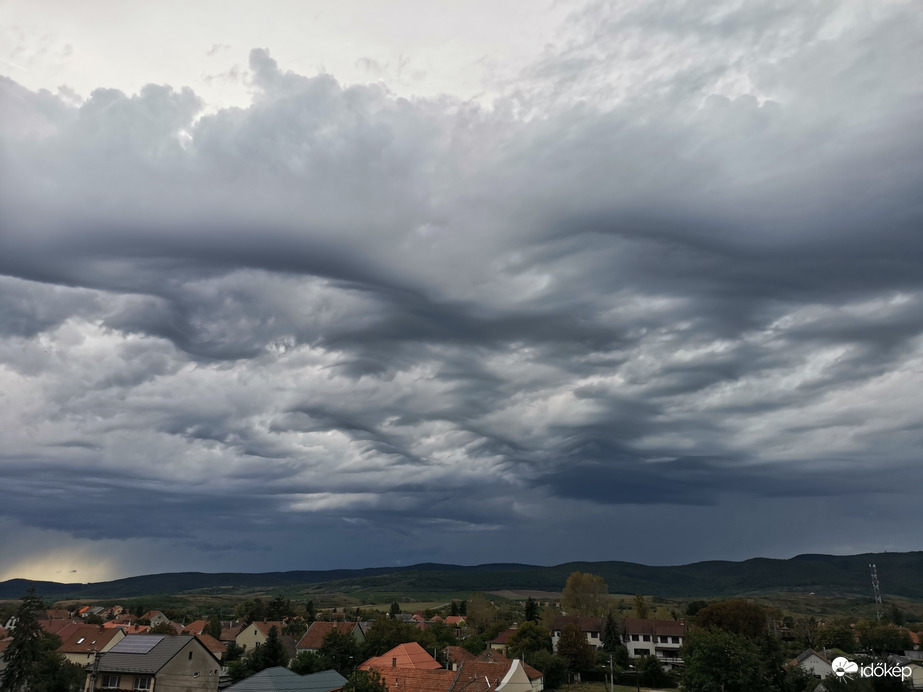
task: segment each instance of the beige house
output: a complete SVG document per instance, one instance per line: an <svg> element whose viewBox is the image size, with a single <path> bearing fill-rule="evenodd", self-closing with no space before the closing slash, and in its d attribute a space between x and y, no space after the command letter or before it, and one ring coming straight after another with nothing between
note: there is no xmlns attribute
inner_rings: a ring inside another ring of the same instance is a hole
<svg viewBox="0 0 923 692"><path fill-rule="evenodd" d="M139 692L217 692L220 674L220 663L196 637L188 635L132 635L121 640L106 653L100 656L94 672L88 673L85 691L117 690Z"/></svg>
<svg viewBox="0 0 923 692"><path fill-rule="evenodd" d="M94 625L77 625L64 631L59 635L63 641L57 650L70 662L84 666L93 662L96 653L104 653L110 650L120 641L125 638L125 634L122 630Z"/></svg>
<svg viewBox="0 0 923 692"><path fill-rule="evenodd" d="M238 646L250 651L264 644L272 627L276 627L279 636L281 639L284 624L280 621L265 621L263 622L254 622L241 629L235 640Z"/></svg>

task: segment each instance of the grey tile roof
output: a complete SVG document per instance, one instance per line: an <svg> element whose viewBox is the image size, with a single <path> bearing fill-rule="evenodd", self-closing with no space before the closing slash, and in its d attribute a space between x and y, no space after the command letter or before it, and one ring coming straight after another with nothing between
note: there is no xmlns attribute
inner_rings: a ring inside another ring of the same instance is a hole
<svg viewBox="0 0 923 692"><path fill-rule="evenodd" d="M194 638L193 636L137 635L132 635L126 637L100 658L99 672L123 672L128 673L155 674ZM152 645L147 653L137 653L145 648L148 643Z"/></svg>
<svg viewBox="0 0 923 692"><path fill-rule="evenodd" d="M224 692L329 692L340 689L347 683L346 679L334 670L330 670L310 675L301 676L284 667L274 667L262 671L227 688Z"/></svg>

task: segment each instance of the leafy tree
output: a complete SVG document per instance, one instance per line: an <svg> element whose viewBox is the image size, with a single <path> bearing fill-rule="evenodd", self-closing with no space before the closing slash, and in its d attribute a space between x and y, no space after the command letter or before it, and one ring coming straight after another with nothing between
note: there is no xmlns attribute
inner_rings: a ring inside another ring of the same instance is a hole
<svg viewBox="0 0 923 692"><path fill-rule="evenodd" d="M620 644L612 653L613 660L613 664L624 670L628 668L630 664L630 658L628 650L624 644Z"/></svg>
<svg viewBox="0 0 923 692"><path fill-rule="evenodd" d="M362 648L362 654L364 658L379 656L397 645L414 641L421 635L420 630L412 624L390 619L383 614L372 625L367 633Z"/></svg>
<svg viewBox="0 0 923 692"><path fill-rule="evenodd" d="M294 672L300 675L306 675L315 673L330 669L331 665L325 658L316 652L310 651L300 651L290 664L289 668Z"/></svg>
<svg viewBox="0 0 923 692"><path fill-rule="evenodd" d="M149 631L150 634L161 634L168 635L174 633L171 622L168 620L159 623L156 625L151 627Z"/></svg>
<svg viewBox="0 0 923 692"><path fill-rule="evenodd" d="M602 647L604 651L611 653L615 651L621 644L621 637L616 620L611 611L607 615L602 634Z"/></svg>
<svg viewBox="0 0 923 692"><path fill-rule="evenodd" d="M558 640L557 654L567 660L569 669L578 674L591 668L595 665L596 657L594 649L587 641L584 633L577 624L571 623L564 627Z"/></svg>
<svg viewBox="0 0 923 692"><path fill-rule="evenodd" d="M532 596L528 597L524 607L524 620L528 622L538 622L539 618L539 608L538 603Z"/></svg>
<svg viewBox="0 0 923 692"><path fill-rule="evenodd" d="M86 617L84 621L86 624L101 625L105 622L100 615L96 614L91 614Z"/></svg>
<svg viewBox="0 0 923 692"><path fill-rule="evenodd" d="M220 639L222 628L222 624L218 616L213 614L209 619L208 623L203 631L216 639Z"/></svg>
<svg viewBox="0 0 923 692"><path fill-rule="evenodd" d="M283 634L291 637L297 640L299 639L304 635L308 628L308 624L303 618L296 618L285 623L283 627Z"/></svg>
<svg viewBox="0 0 923 692"><path fill-rule="evenodd" d="M474 635L466 638L461 642L461 646L470 653L477 655L483 652L487 648L487 643L484 637L480 635Z"/></svg>
<svg viewBox="0 0 923 692"><path fill-rule="evenodd" d="M526 657L526 662L542 672L544 680L544 689L549 690L556 690L567 682L568 660L545 649L536 652L529 657Z"/></svg>
<svg viewBox="0 0 923 692"><path fill-rule="evenodd" d="M324 636L319 654L329 662L331 666L345 676L359 661L359 646L353 634L334 628Z"/></svg>
<svg viewBox="0 0 923 692"><path fill-rule="evenodd" d="M496 619L496 610L483 593L474 593L468 601L467 606L467 621L473 625L479 634L484 632Z"/></svg>
<svg viewBox="0 0 923 692"><path fill-rule="evenodd" d="M856 648L856 641L852 628L847 620L839 619L825 624L818 627L814 636L814 640L818 648L836 648L848 653L854 653Z"/></svg>
<svg viewBox="0 0 923 692"><path fill-rule="evenodd" d="M585 616L599 616L605 611L608 598L608 587L602 576L574 571L568 579L562 594L561 605L568 615Z"/></svg>
<svg viewBox="0 0 923 692"><path fill-rule="evenodd" d="M508 655L513 658L526 657L542 649L551 650L551 639L549 631L533 622L527 621L520 625L513 634L509 637L507 645Z"/></svg>
<svg viewBox="0 0 923 692"><path fill-rule="evenodd" d="M634 600L635 604L635 616L640 619L647 619L651 617L650 608L642 594L635 594Z"/></svg>
<svg viewBox="0 0 923 692"><path fill-rule="evenodd" d="M640 659L638 666L639 672L639 681L641 685L648 687L662 687L668 684L670 680L663 668L661 661L655 656L645 656Z"/></svg>
<svg viewBox="0 0 923 692"><path fill-rule="evenodd" d="M767 692L760 675L760 655L757 645L745 637L718 628L708 629L697 627L689 631L683 645L681 655L685 663L685 671L683 675L683 687L690 692Z"/></svg>
<svg viewBox="0 0 923 692"><path fill-rule="evenodd" d="M392 616L400 615L401 611L400 605L397 602L393 602L390 607L389 613Z"/></svg>
<svg viewBox="0 0 923 692"><path fill-rule="evenodd" d="M428 626L426 630L419 633L417 640L420 645L428 651L437 651L436 659L445 664L444 655L444 649L449 646L454 646L458 644L455 634L454 628L439 622L435 622Z"/></svg>
<svg viewBox="0 0 923 692"><path fill-rule="evenodd" d="M859 645L862 650L872 651L880 655L887 653L898 653L912 648L913 644L907 630L887 622L880 622L863 618L855 625L859 638Z"/></svg>
<svg viewBox="0 0 923 692"><path fill-rule="evenodd" d="M453 600L450 604L450 611L449 616L459 616L459 607L457 602Z"/></svg>
<svg viewBox="0 0 923 692"><path fill-rule="evenodd" d="M715 603L699 611L696 617L696 623L699 627L706 628L715 627L731 633L754 639L759 637L767 632L767 613L760 605L744 600L736 599Z"/></svg>
<svg viewBox="0 0 923 692"><path fill-rule="evenodd" d="M344 692L387 692L388 689L384 682L376 671L354 671L349 677L348 683L344 686Z"/></svg>

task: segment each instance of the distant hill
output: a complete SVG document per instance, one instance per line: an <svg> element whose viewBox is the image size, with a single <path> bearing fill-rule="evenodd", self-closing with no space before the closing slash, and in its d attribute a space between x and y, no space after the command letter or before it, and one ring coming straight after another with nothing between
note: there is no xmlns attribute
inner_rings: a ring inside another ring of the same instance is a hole
<svg viewBox="0 0 923 692"><path fill-rule="evenodd" d="M868 563L877 564L883 594L923 599L923 552L862 554L853 556L801 555L787 560L756 558L740 562L711 561L679 566L658 567L626 562L575 562L549 567L515 564L493 564L470 566L432 564L351 570L273 572L260 574L183 572L142 576L90 584L65 584L54 582L34 582L39 593L48 600L122 598L181 593L211 589L225 589L240 592L299 586L322 586L332 591L397 592L401 591L450 592L516 590L560 591L574 570L603 575L611 593L641 593L667 597L694 597L727 596L788 591L865 596L872 594ZM21 579L0 582L0 599L19 598L31 582Z"/></svg>

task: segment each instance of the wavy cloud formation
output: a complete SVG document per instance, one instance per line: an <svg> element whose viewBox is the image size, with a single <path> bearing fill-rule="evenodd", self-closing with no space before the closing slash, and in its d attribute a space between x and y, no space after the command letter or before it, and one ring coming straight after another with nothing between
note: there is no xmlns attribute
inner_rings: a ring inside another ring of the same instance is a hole
<svg viewBox="0 0 923 692"><path fill-rule="evenodd" d="M259 569L439 561L627 559L661 563L820 551L923 548L905 515L919 495L923 376L923 145L922 16L912 3L773 3L752 7L716 1L701 6L675 2L601 3L573 16L563 39L489 107L451 99L400 100L382 86L343 86L330 76L287 73L263 48L250 53L251 106L206 115L192 90L151 84L135 95L98 89L84 102L0 80L0 227L0 461L6 492L0 512L22 532L63 532L73 540L122 544L133 562L121 574L160 568L153 555L182 555L178 567Z"/></svg>

